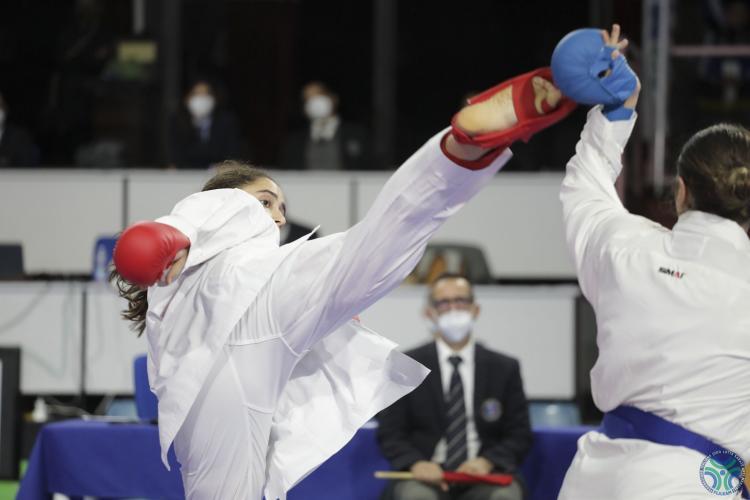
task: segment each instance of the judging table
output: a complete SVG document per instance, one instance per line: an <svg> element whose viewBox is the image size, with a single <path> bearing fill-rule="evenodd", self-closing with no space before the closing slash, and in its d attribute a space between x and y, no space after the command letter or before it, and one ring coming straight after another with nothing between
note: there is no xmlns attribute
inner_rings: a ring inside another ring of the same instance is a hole
<svg viewBox="0 0 750 500"><path fill-rule="evenodd" d="M137 497L155 499L184 499L179 469L174 456L170 453L171 472L166 470L160 459L157 426L149 424L120 424L89 421L72 420L48 424L40 431L17 496L17 500L38 500L51 498L53 492L73 497L92 496L103 498L118 498ZM381 455L376 443L374 425L361 428L347 445L289 493L289 500L343 499L377 500L386 483L373 478L373 471L388 468L388 463ZM556 498L566 470L575 452L578 437L592 428L587 427L539 428L534 430L534 444L521 470L529 486L529 500Z"/></svg>

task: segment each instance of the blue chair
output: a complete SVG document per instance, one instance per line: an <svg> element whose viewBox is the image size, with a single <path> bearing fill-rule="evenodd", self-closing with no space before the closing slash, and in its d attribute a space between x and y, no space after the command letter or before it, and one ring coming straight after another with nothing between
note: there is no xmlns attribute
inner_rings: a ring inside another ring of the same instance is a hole
<svg viewBox="0 0 750 500"><path fill-rule="evenodd" d="M113 253L117 238L108 236L97 238L94 248L93 256L92 279L95 281L106 281L108 278L110 265L112 261Z"/></svg>
<svg viewBox="0 0 750 500"><path fill-rule="evenodd" d="M158 416L158 401L155 395L151 392L148 379L147 364L147 356L143 355L135 358L134 363L134 392L136 408L138 417L143 420L156 420Z"/></svg>
<svg viewBox="0 0 750 500"><path fill-rule="evenodd" d="M581 419L579 409L575 403L567 402L531 402L529 406L530 420L533 427L568 427L581 425Z"/></svg>
<svg viewBox="0 0 750 500"><path fill-rule="evenodd" d="M117 417L138 418L137 410L134 398L116 398L111 400L106 409L105 414L107 416Z"/></svg>

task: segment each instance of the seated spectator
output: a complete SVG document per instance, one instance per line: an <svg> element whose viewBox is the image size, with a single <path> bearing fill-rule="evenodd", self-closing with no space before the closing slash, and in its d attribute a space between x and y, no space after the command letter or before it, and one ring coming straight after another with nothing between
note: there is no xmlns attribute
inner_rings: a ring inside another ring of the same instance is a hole
<svg viewBox="0 0 750 500"><path fill-rule="evenodd" d="M198 80L191 86L184 99L184 108L173 118L170 130L168 163L170 167L185 168L206 168L223 160L247 156L247 149L243 143L237 121L232 113L217 106L216 93L211 84L204 80Z"/></svg>
<svg viewBox="0 0 750 500"><path fill-rule="evenodd" d="M39 152L32 140L30 134L23 128L9 123L8 118L8 106L2 94L0 94L0 167L17 167L34 166L38 165L39 159Z"/></svg>
<svg viewBox="0 0 750 500"><path fill-rule="evenodd" d="M520 463L530 447L532 438L527 402L523 389L518 360L490 350L475 342L472 335L472 327L479 313L479 306L475 303L471 283L464 277L454 274L443 274L431 285L425 314L433 327L434 341L406 353L431 370L423 384L379 415L378 441L382 451L395 470L411 471L416 479L396 482L385 493L395 500L520 500L523 496L523 487L518 472ZM478 474L507 473L514 475L514 482L508 486L481 485L446 485L441 479L444 470Z"/></svg>
<svg viewBox="0 0 750 500"><path fill-rule="evenodd" d="M293 132L288 139L281 154L281 166L286 169L335 170L356 170L367 169L370 163L370 155L367 135L363 127L357 124L343 121L338 113L339 97L321 82L310 82L302 88L302 98L304 113L309 124L306 129Z"/></svg>

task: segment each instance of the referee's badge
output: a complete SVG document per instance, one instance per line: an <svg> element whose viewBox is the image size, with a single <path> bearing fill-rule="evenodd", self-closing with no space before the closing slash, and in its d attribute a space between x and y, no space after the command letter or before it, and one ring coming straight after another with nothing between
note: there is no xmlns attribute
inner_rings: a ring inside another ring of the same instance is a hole
<svg viewBox="0 0 750 500"><path fill-rule="evenodd" d="M502 413L502 408L501 404L497 399L493 398L489 398L482 402L480 409L480 414L483 420L487 422L493 422L498 421Z"/></svg>

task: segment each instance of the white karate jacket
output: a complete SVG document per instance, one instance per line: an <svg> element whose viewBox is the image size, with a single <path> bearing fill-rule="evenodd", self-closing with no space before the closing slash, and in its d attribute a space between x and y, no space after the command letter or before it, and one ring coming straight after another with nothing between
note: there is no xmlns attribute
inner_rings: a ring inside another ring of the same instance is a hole
<svg viewBox="0 0 750 500"><path fill-rule="evenodd" d="M744 230L733 221L698 211L685 212L671 231L650 220L626 212L613 186L622 168L621 156L636 119L609 122L597 107L590 111L574 157L569 161L561 192L566 234L583 293L596 310L599 356L591 374L593 399L600 410L606 412L620 405L631 405L656 414L708 438L741 456L746 462L750 457L750 241ZM560 498L640 498L699 498L708 493L699 481L699 470L703 457L695 451L634 440L611 440L598 433L590 433L579 442L579 452L568 474Z"/></svg>
<svg viewBox="0 0 750 500"><path fill-rule="evenodd" d="M157 220L179 229L189 237L192 245L184 271L171 286L149 288L147 324L149 380L159 400L159 427L163 461L218 354L231 334L257 339L282 338L290 353L280 364L280 370L259 373L270 390L262 397L275 404L265 497L284 497L284 492L342 447L369 418L419 385L429 371L395 349L395 344L369 331L350 319L400 284L417 263L429 239L439 226L468 200L513 156L508 149L483 170L473 171L457 166L444 155L438 144L445 131L432 138L391 177L362 221L347 231L307 242L307 237L280 247L278 229L257 200L242 190L219 190L193 194L177 204L170 215Z"/></svg>

